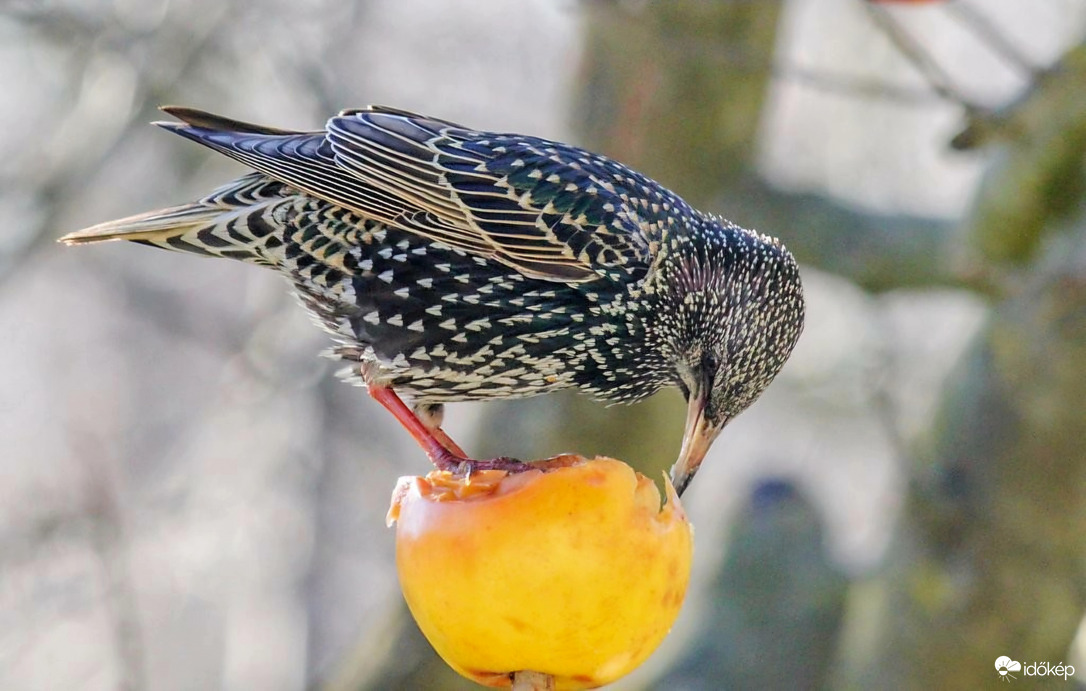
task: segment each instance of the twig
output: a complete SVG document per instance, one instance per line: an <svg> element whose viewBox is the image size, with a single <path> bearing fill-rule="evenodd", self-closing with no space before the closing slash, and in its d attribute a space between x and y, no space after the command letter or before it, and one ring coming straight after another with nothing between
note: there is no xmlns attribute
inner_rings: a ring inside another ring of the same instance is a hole
<svg viewBox="0 0 1086 691"><path fill-rule="evenodd" d="M932 58L927 49L905 31L901 27L886 8L871 2L865 2L864 5L869 15L892 43L920 73L934 91L944 98L964 106L969 111L980 110L979 106L966 97L954 84L948 73Z"/></svg>
<svg viewBox="0 0 1086 691"><path fill-rule="evenodd" d="M555 678L551 675L538 672L528 671L520 671L513 674L512 691L552 691L556 688L555 683Z"/></svg>
<svg viewBox="0 0 1086 691"><path fill-rule="evenodd" d="M827 92L833 92L849 96L886 100L904 104L914 104L925 105L943 101L949 98L947 94L935 90L892 85L878 79L871 79L856 75L830 73L824 70L814 70L797 65L783 64L775 64L772 69L775 77L796 81Z"/></svg>
<svg viewBox="0 0 1086 691"><path fill-rule="evenodd" d="M43 211L26 241L14 248L6 248L0 258L0 288L14 276L37 251L49 245L48 240L55 231L57 222L69 209L66 202L74 198L96 171L115 155L136 128L144 126L143 121L149 102L153 104L169 91L174 83L182 80L199 66L209 47L215 45L227 32L231 22L227 21L230 10L223 10L219 21L210 24L203 33L179 39L175 36L159 37L160 42L168 41L185 47L186 51L170 60L173 71L166 80L156 78L152 64L134 60L133 64L140 68L135 103L112 141L90 160L54 172L31 193L37 198L37 207ZM63 38L68 44L93 45L98 39L94 23L74 13L68 19L77 32ZM51 40L61 40L50 32L50 23L43 20L44 13L18 6L0 14L14 17L28 26L45 32Z"/></svg>
<svg viewBox="0 0 1086 691"><path fill-rule="evenodd" d="M989 17L981 12L971 4L960 1L946 3L946 7L953 17L968 28L980 38L994 51L1015 67L1019 68L1029 76L1035 76L1042 72L1043 68L1024 54L992 21Z"/></svg>

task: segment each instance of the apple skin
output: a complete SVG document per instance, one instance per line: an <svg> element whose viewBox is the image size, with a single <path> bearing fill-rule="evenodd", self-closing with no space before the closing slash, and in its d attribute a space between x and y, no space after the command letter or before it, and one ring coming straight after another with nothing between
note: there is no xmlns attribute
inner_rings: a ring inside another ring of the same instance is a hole
<svg viewBox="0 0 1086 691"><path fill-rule="evenodd" d="M635 669L653 652L668 633L681 607L689 580L693 547L693 531L669 482L667 502L662 508L656 485L619 460L567 457L568 465L544 472L535 470L512 474L496 471L477 472L467 481L444 472L400 479L388 518L396 523L397 564L401 586L411 612L437 653L460 674L488 686L510 686L512 673L528 670L554 676L557 689L593 688L609 683Z"/></svg>

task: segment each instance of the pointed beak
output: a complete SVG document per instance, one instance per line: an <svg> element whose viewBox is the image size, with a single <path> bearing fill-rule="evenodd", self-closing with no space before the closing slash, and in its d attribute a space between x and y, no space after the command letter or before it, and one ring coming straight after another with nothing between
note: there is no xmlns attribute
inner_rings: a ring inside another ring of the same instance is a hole
<svg viewBox="0 0 1086 691"><path fill-rule="evenodd" d="M679 495L681 495L699 468L707 452L724 425L724 421L715 426L708 422L705 415L705 391L690 394L688 405L688 409L682 445L678 459L672 467L670 475L672 483Z"/></svg>

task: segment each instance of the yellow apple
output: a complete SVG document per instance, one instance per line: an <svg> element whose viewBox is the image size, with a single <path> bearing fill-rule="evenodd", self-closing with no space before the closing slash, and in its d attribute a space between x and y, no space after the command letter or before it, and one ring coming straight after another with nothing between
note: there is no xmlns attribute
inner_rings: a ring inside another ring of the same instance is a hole
<svg viewBox="0 0 1086 691"><path fill-rule="evenodd" d="M402 589L413 616L438 654L459 673L487 686L509 686L514 672L531 671L554 676L557 689L593 688L609 683L633 670L653 652L669 631L684 600L692 561L692 529L669 482L667 503L662 507L657 486L619 460L566 457L549 469L522 472L482 471L465 478L437 470L424 477L400 478L388 519L396 522L397 564Z"/></svg>

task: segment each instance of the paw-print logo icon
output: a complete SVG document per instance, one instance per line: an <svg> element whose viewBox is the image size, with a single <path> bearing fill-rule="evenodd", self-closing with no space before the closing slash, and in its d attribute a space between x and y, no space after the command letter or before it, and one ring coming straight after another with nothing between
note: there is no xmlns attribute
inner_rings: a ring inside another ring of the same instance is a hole
<svg viewBox="0 0 1086 691"><path fill-rule="evenodd" d="M1000 676L1002 682L1017 678L1010 673L1012 672L1020 672L1022 668L1021 663L1013 660L1007 656L1001 656L995 660L995 667Z"/></svg>

